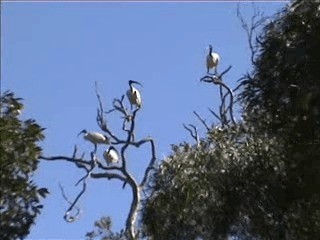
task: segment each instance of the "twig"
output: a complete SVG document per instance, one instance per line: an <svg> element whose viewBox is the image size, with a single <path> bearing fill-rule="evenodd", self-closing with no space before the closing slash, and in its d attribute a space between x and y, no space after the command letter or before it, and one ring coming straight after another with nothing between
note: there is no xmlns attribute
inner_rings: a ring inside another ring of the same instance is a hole
<svg viewBox="0 0 320 240"><path fill-rule="evenodd" d="M65 213L64 218L67 222L74 222L76 219L76 217L74 217L70 216L72 209L73 209L80 198L86 190L86 178L81 182L83 182L83 186L81 191L77 196L68 209Z"/></svg>
<svg viewBox="0 0 320 240"><path fill-rule="evenodd" d="M234 98L232 90L224 83L218 79L217 81L217 77L207 76L209 75L205 76L199 81L202 81L215 84L223 87L227 90L230 95L229 111L231 120L234 123L232 124L236 124L236 122L233 116L233 106ZM223 123L224 121L225 120L221 118L221 122ZM231 66L230 65L228 69L230 70ZM224 71L225 74L228 71Z"/></svg>
<svg viewBox="0 0 320 240"><path fill-rule="evenodd" d="M221 85L220 84L219 88L221 103L219 108L220 116L220 117L222 121L221 124L222 122L222 126L226 125L227 120L225 114L225 99L223 95L223 89Z"/></svg>
<svg viewBox="0 0 320 240"><path fill-rule="evenodd" d="M75 207L77 211L74 217L69 217L70 213L70 211L68 215L67 214L67 210L64 216L64 219L68 222L72 222L80 215L81 211L81 209L79 207L75 206ZM59 182L59 187L62 193L63 198L71 205L72 205L72 203L67 197L65 193L64 189L60 183Z"/></svg>
<svg viewBox="0 0 320 240"><path fill-rule="evenodd" d="M187 127L184 123L183 126L190 134L192 138L194 138L198 145L200 144L200 142L197 129L193 124L189 124L189 126L192 128Z"/></svg>
<svg viewBox="0 0 320 240"><path fill-rule="evenodd" d="M97 110L97 115L96 120L98 124L102 131L106 132L110 137L116 140L118 140L118 138L111 132L107 126L107 122L104 118L104 113L105 113L102 102L100 95L98 91L97 81L96 83L95 81L95 88L97 99L98 99L99 107ZM115 110L116 109L113 109L108 112L111 112Z"/></svg>
<svg viewBox="0 0 320 240"><path fill-rule="evenodd" d="M72 156L73 159L76 158L77 148L76 144L74 147L74 150Z"/></svg>
<svg viewBox="0 0 320 240"><path fill-rule="evenodd" d="M56 156L50 157L40 156L39 159L41 159L51 161L66 160L64 161L75 163L78 167L88 169L84 166L86 166L90 167L91 166L91 162L90 161L86 161L81 158L75 158L63 156Z"/></svg>
<svg viewBox="0 0 320 240"><path fill-rule="evenodd" d="M195 111L193 111L193 112L205 127L208 132L210 129L208 125L207 124L204 119L201 118L199 114Z"/></svg>
<svg viewBox="0 0 320 240"><path fill-rule="evenodd" d="M113 179L117 179L122 181L125 182L127 181L126 177L119 175L121 174L113 173L109 173L105 172L107 173L92 173L91 172L90 177L95 179L106 178L109 180Z"/></svg>
<svg viewBox="0 0 320 240"><path fill-rule="evenodd" d="M73 202L68 200L64 192L63 195L70 205L64 216L65 220L69 222L74 222L77 216L71 216L71 211L75 208L80 212L79 208L75 207L77 203L86 190L88 177L96 179L104 178L109 180L116 179L122 181L124 186L127 182L132 191L133 197L126 222L126 232L128 232L130 240L136 239L139 233L136 230L137 219L140 203L141 205L141 191L145 186L150 173L154 168L154 164L156 160L156 153L154 141L150 136L136 142L134 136L135 122L135 117L140 108L137 108L129 113L124 103L125 95L124 95L119 99L114 99L113 104L113 109L104 112L102 101L98 91L98 86L96 81L95 86L95 91L99 104L98 106L96 119L97 123L102 130L110 136L110 144L115 145L121 145L121 166L105 166L95 155L97 148L91 153L91 161L83 160L84 153L81 158L76 158L77 152L77 146L74 147L72 158L64 156L45 157L41 156L41 159L53 161L58 160L64 160L74 163L77 167L86 169L86 176L81 177L76 184L77 185L82 182L82 189ZM150 143L151 153L151 157L140 184L139 186L135 179L127 169L127 162L125 152L129 146L139 147L145 143ZM119 112L123 120L122 129L126 132L126 136L124 140L115 135L108 127L104 114L108 114L115 111ZM106 172L92 172L96 167L100 170L104 170Z"/></svg>
<svg viewBox="0 0 320 240"><path fill-rule="evenodd" d="M254 11L254 12L251 18L250 25L250 27L246 22L240 11L240 8L238 4L237 9L237 16L239 19L241 23L242 27L245 31L247 35L248 43L251 53L251 61L254 66L256 64L255 57L256 59L256 54L258 51L258 46L253 44L254 40L254 35L256 35L257 29L268 19L270 19L268 17L264 17L262 13L258 11L258 9L254 6L253 5ZM260 42L259 37L255 37L257 43L261 45L261 40ZM261 19L256 19L259 18Z"/></svg>
<svg viewBox="0 0 320 240"><path fill-rule="evenodd" d="M221 119L212 109L208 108L208 109L221 123L222 120Z"/></svg>
<svg viewBox="0 0 320 240"><path fill-rule="evenodd" d="M147 140L146 138L146 142L149 142L151 147L151 158L147 168L146 169L144 173L144 176L140 184L140 186L143 190L146 182L150 173L150 171L154 169L154 164L156 160L156 151L154 142L152 138L148 138Z"/></svg>

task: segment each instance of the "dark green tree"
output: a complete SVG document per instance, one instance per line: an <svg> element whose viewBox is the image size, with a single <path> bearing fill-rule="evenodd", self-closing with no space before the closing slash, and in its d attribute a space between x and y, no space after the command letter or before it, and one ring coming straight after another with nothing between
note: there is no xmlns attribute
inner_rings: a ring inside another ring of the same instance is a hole
<svg viewBox="0 0 320 240"><path fill-rule="evenodd" d="M253 71L245 76L241 81L242 90L239 97L243 108L243 121L233 124L233 117L227 114L233 106L225 102L231 95L229 91L221 95L220 115L213 113L220 121L219 126L209 126L201 119L207 130L206 136L200 141L196 131L189 131L198 143L194 145L185 143L173 146L172 154L160 165L150 182L150 197L146 203L143 213L144 234L152 239L225 239L229 236L239 239L317 239L320 234L320 138L319 129L320 85L320 72L316 65L320 62L320 1L295 1L289 6L281 10L264 28L253 44L253 35L248 33L252 55ZM223 73L218 76L206 76L203 80L214 83L220 87Z"/></svg>
<svg viewBox="0 0 320 240"><path fill-rule="evenodd" d="M99 220L95 221L94 225L95 229L92 231L87 233L86 235L86 239L89 240L99 239L104 240L125 240L129 238L125 236L125 232L123 229L120 233L116 233L112 231L112 222L110 217L103 217Z"/></svg>
<svg viewBox="0 0 320 240"><path fill-rule="evenodd" d="M40 188L33 182L32 177L38 166L41 149L38 145L38 142L44 139L43 130L34 120L30 119L23 121L19 119L23 105L20 98L16 98L12 92L5 92L1 97L0 106L1 110L0 125L0 133L1 138L0 145L0 157L1 169L0 174L1 178L0 187L1 191L0 198L0 239L23 239L29 234L30 226L34 223L36 216L40 213L42 206L39 201L46 196L48 192L46 188Z"/></svg>
<svg viewBox="0 0 320 240"><path fill-rule="evenodd" d="M283 142L284 166L286 170L286 178L282 201L277 203L277 206L282 213L280 220L287 229L286 233L290 232L297 239L307 239L318 238L320 231L320 110L320 70L318 66L320 59L320 1L303 1L299 0L280 12L274 20L265 26L263 34L259 38L258 54L254 63L254 71L246 76L243 82L244 89L240 97L245 106L247 118L251 125L262 132L266 132L270 135L275 136Z"/></svg>

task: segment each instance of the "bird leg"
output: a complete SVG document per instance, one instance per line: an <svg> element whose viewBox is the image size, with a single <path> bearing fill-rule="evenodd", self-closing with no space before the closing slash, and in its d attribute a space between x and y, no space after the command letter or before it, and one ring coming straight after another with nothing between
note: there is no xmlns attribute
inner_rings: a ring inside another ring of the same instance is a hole
<svg viewBox="0 0 320 240"><path fill-rule="evenodd" d="M97 150L97 144L94 144L94 152L92 153L96 154Z"/></svg>
<svg viewBox="0 0 320 240"><path fill-rule="evenodd" d="M217 67L216 65L214 75L218 76L216 75L218 75Z"/></svg>

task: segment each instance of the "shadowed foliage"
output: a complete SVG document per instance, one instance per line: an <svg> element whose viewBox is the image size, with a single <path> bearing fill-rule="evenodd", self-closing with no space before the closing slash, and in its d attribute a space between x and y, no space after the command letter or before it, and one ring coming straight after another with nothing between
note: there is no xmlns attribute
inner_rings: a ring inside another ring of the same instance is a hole
<svg viewBox="0 0 320 240"><path fill-rule="evenodd" d="M1 97L1 104L0 131L1 135L0 148L1 177L0 186L1 191L0 198L0 212L1 216L0 227L0 239L22 239L28 235L31 226L34 222L36 217L40 212L43 206L40 203L40 199L45 197L48 192L46 188L40 188L32 181L32 176L38 166L39 161L38 158L41 152L41 148L36 144L40 141L44 139L43 130L34 120L30 119L23 121L18 118L23 106L20 98L16 98L12 92L5 92Z"/></svg>
<svg viewBox="0 0 320 240"><path fill-rule="evenodd" d="M239 98L243 108L243 120L235 125L220 127L212 127L198 145L192 145L185 143L174 145L172 153L160 166L150 180L150 188L151 196L146 203L143 213L143 220L145 235L152 239L224 239L231 236L237 239L317 239L320 234L320 138L319 130L320 98L320 71L318 65L320 61L320 1L295 1L279 12L270 22L266 23L256 41L258 51L253 62L253 71L242 78L242 89Z"/></svg>

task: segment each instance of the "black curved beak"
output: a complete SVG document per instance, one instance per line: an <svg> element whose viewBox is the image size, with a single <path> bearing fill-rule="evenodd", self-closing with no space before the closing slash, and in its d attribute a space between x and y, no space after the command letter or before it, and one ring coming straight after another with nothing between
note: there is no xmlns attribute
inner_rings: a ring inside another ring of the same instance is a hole
<svg viewBox="0 0 320 240"><path fill-rule="evenodd" d="M139 85L143 87L144 86L140 83L136 81L132 80L130 80L129 83L130 84L134 83Z"/></svg>
<svg viewBox="0 0 320 240"><path fill-rule="evenodd" d="M83 133L86 133L86 130L85 129L81 131L77 136L77 137Z"/></svg>

